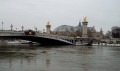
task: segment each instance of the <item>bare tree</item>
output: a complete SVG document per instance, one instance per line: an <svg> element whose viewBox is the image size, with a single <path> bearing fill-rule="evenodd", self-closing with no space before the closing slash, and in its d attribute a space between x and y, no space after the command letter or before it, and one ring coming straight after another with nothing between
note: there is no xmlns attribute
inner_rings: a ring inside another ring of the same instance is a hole
<svg viewBox="0 0 120 71"><path fill-rule="evenodd" d="M112 33L112 37L115 38L120 38L120 27L115 26L111 28L112 32L111 30Z"/></svg>

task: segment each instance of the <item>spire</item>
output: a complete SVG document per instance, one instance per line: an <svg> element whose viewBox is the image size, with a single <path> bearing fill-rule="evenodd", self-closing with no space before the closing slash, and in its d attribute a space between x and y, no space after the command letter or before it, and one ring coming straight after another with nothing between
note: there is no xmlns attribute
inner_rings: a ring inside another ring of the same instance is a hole
<svg viewBox="0 0 120 71"><path fill-rule="evenodd" d="M101 27L100 32L103 32Z"/></svg>
<svg viewBox="0 0 120 71"><path fill-rule="evenodd" d="M81 26L81 21L79 21L79 25L77 25L81 27L82 25Z"/></svg>

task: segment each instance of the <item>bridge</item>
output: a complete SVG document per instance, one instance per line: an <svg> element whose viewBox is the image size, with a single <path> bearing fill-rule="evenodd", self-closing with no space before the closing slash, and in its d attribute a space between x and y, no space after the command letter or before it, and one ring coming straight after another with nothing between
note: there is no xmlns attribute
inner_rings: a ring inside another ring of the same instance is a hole
<svg viewBox="0 0 120 71"><path fill-rule="evenodd" d="M8 39L6 38L14 39L18 39L27 40L40 43L40 44L47 45L74 45L75 44L75 40L74 37L62 36L47 34L41 33L37 33L33 35L32 32L29 32L27 36L25 32L26 31L15 31L11 30L13 31L9 30L5 30L7 31L3 30L3 32L1 29L0 34L0 38L3 38Z"/></svg>

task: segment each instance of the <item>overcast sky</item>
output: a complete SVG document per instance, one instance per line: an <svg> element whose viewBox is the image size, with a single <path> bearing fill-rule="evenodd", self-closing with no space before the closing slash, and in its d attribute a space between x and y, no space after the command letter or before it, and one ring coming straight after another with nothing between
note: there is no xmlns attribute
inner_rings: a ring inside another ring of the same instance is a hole
<svg viewBox="0 0 120 71"><path fill-rule="evenodd" d="M34 27L37 27L39 31L40 30L46 29L47 20L48 21L50 21L51 27L52 30L61 25L66 25L77 26L79 23L79 21L83 21L83 17L87 15L88 27L96 26L95 27L98 32L102 26L104 32L108 31L113 26L120 26L120 0L0 0L0 22L4 21L2 22L4 22L3 26L4 26L3 28L8 30L10 29L10 25L13 24L13 28L19 30L20 30L22 25L23 25L25 29L34 29ZM0 25L0 30L2 27L2 23Z"/></svg>

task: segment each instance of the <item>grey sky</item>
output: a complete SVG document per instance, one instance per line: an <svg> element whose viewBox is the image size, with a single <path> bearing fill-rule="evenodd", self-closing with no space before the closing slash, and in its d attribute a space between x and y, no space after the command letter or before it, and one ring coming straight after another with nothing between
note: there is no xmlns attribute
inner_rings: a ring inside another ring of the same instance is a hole
<svg viewBox="0 0 120 71"><path fill-rule="evenodd" d="M22 25L26 28L24 29L34 29L35 26L36 28L37 26L38 30L42 30L46 28L45 26L47 22L47 21L51 21L50 22L52 26L52 30L61 25L70 25L77 26L80 20L82 21L84 16L87 16L88 26L95 26L96 30L99 31L101 27L102 27L105 32L109 30L113 26L120 26L120 0L0 0L0 22L4 21L4 29L10 29L10 25L13 24L15 30L16 27L19 31L20 30ZM1 23L0 25L1 26ZM1 30L1 27L0 28Z"/></svg>

